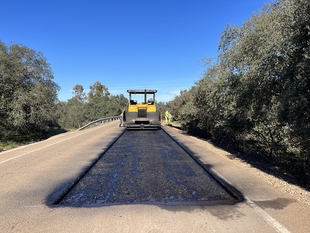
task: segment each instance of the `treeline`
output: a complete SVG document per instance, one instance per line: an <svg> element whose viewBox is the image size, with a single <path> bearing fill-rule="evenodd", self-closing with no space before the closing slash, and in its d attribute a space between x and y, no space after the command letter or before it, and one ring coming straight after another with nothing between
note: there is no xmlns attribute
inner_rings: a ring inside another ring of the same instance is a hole
<svg viewBox="0 0 310 233"><path fill-rule="evenodd" d="M53 80L54 76L50 65L41 52L37 52L23 45L15 44L7 46L0 39L0 142L4 140L10 139L14 140L20 136L46 134L51 128L75 129L93 120L106 117L118 115L124 110L128 100L122 95L111 95L107 88L99 82L94 83L90 88L89 93L85 94L83 86L79 85L74 86L73 91L73 97L67 101L61 102L57 99L57 94L59 87Z"/></svg>
<svg viewBox="0 0 310 233"><path fill-rule="evenodd" d="M184 129L244 154L258 155L276 163L290 173L298 174L300 180L309 185L310 169L310 32L310 5L308 0L284 0L265 5L260 12L254 15L241 26L227 26L222 32L217 59L206 59L207 68L203 78L188 90L181 91L179 95L172 101L168 103L175 120L179 121Z"/></svg>
<svg viewBox="0 0 310 233"><path fill-rule="evenodd" d="M122 94L118 95L111 95L106 86L97 81L91 87L87 95L84 91L84 87L81 85L75 85L73 88L73 97L65 102L58 102L57 107L56 118L58 123L62 128L71 129L78 128L90 122L101 118L120 115L125 109L128 103L128 99Z"/></svg>

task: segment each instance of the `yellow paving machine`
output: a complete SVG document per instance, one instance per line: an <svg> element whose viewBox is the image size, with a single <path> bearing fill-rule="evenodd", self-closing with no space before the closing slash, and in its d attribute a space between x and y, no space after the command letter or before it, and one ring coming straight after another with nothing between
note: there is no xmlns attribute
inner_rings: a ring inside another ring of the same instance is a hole
<svg viewBox="0 0 310 233"><path fill-rule="evenodd" d="M129 102L127 108L123 113L123 122L124 126L128 129L157 129L161 127L161 112L157 109L155 99L155 94L158 90L148 90L126 90L129 94ZM136 97L140 98L140 103L136 98Z"/></svg>

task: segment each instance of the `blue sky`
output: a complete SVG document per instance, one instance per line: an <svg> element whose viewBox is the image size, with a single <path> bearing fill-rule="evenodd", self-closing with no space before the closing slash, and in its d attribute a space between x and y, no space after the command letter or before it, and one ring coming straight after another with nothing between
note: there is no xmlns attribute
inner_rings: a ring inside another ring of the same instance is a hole
<svg viewBox="0 0 310 233"><path fill-rule="evenodd" d="M83 85L85 92L88 92L89 86L98 81L105 85L113 95L122 94L128 97L126 89L158 89L157 101L170 101L182 90L191 88L201 77L204 71L203 57L217 57L217 51L221 33L227 24L240 25L260 9L266 1L262 0L218 0L214 1L206 0L86 0L11 0L2 2L0 9L0 39L6 44L17 43L42 52L49 62L54 73L54 80L61 88L57 96L60 100L65 101L72 97L72 88L77 84Z"/></svg>

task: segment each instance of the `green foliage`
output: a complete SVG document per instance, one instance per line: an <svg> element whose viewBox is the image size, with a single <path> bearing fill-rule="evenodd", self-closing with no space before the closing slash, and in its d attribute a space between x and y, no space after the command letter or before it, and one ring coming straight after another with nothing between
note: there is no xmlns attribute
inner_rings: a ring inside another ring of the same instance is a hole
<svg viewBox="0 0 310 233"><path fill-rule="evenodd" d="M57 116L57 122L62 128L67 129L75 129L80 127L87 123L88 123L87 119L85 115L85 103L81 101L77 98L73 97L73 98L69 100L66 102L62 102L58 103L56 108Z"/></svg>
<svg viewBox="0 0 310 233"><path fill-rule="evenodd" d="M173 116L173 119L177 121L181 122L183 128L189 131L189 132L194 131L195 131L198 121L196 120L197 114L197 109L195 105L194 106L193 95L192 93L195 91L195 87L191 88L193 89L188 90L184 90L180 91L180 95L175 98L174 100L167 103L168 108Z"/></svg>
<svg viewBox="0 0 310 233"><path fill-rule="evenodd" d="M165 112L168 108L166 103L164 102L158 102L156 103L157 111L158 109L161 113L161 119L164 119L164 114Z"/></svg>
<svg viewBox="0 0 310 233"><path fill-rule="evenodd" d="M193 87L188 91L184 91L168 104L172 113L187 131L195 133L236 150L268 157L285 166L289 166L291 171L297 170L306 177L309 176L310 154L310 56L310 6L308 0L284 0L271 4L266 4L259 13L254 15L240 27L234 26L227 26L222 33L219 49L219 56L216 62L210 62L203 78Z"/></svg>
<svg viewBox="0 0 310 233"><path fill-rule="evenodd" d="M48 138L55 135L66 132L66 130L53 126L55 127L50 127L43 131L31 133L15 135L11 135L1 138L0 145L0 152L21 146L27 144L34 142L37 142Z"/></svg>
<svg viewBox="0 0 310 233"><path fill-rule="evenodd" d="M82 85L78 84L74 86L73 89L72 94L74 95L73 98L76 99L81 102L84 102L86 99L84 91L84 87Z"/></svg>
<svg viewBox="0 0 310 233"><path fill-rule="evenodd" d="M47 124L53 120L53 107L57 99L57 92L59 88L57 84L52 81L53 77L53 73L43 54L30 49L25 46L14 44L8 47L0 40L0 97L1 101L0 108L0 138L6 136L14 134L20 134L45 130Z"/></svg>
<svg viewBox="0 0 310 233"><path fill-rule="evenodd" d="M85 97L84 89L82 85L74 85L73 92L74 96L66 102L61 102L57 104L57 116L56 118L59 125L64 128L69 129L74 129L79 128L84 125L90 122L98 119L107 117L120 115L125 109L129 100L123 96L125 95L111 95L106 86L97 81L91 86L88 95L87 93L88 98Z"/></svg>
<svg viewBox="0 0 310 233"><path fill-rule="evenodd" d="M90 90L88 94L88 100L89 102L96 98L104 97L105 96L109 96L110 94L107 87L99 82L98 81L96 82L91 86L90 85Z"/></svg>
<svg viewBox="0 0 310 233"><path fill-rule="evenodd" d="M85 94L83 86L78 84L73 87L73 97L66 102L59 102L57 98L57 93L59 86L53 81L53 73L50 66L42 53L33 50L21 45L14 44L7 46L0 40L0 135L0 140L12 140L12 136L17 139L19 137L24 137L27 135L32 135L32 137L40 137L54 126L61 127L67 129L76 129L94 120L115 115L120 115L127 105L128 100L122 95L118 95L114 96L109 93L108 88L99 82L95 82L90 88L88 95Z"/></svg>

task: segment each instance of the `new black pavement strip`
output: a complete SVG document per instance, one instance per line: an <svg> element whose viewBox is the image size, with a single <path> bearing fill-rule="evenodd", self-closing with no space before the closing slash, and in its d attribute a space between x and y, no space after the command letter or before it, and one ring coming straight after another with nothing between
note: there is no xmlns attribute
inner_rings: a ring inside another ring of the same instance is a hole
<svg viewBox="0 0 310 233"><path fill-rule="evenodd" d="M109 150L105 152L101 158L92 168L61 201L59 205L81 207L94 206L128 204L148 204L171 205L195 205L228 204L234 203L237 201L198 164L175 142L164 132L161 130L150 131L146 130L144 131L128 131L121 137L115 143Z"/></svg>

